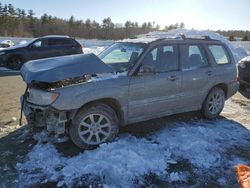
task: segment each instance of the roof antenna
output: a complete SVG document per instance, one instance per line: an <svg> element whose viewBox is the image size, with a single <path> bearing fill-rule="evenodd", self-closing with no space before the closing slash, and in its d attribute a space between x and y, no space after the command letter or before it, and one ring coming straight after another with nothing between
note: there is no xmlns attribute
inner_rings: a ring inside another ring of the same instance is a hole
<svg viewBox="0 0 250 188"><path fill-rule="evenodd" d="M184 40L186 40L186 38L185 34L181 33L180 34L181 38Z"/></svg>

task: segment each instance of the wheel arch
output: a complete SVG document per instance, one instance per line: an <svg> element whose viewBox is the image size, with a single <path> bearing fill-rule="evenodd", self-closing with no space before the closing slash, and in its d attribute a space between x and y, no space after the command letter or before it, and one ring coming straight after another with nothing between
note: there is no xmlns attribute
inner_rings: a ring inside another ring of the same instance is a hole
<svg viewBox="0 0 250 188"><path fill-rule="evenodd" d="M71 119L73 119L78 112L83 109L96 104L104 104L112 108L115 112L120 123L123 124L124 118L124 113L121 107L121 106L120 102L116 99L112 98L101 98L99 99L98 99L91 101L88 102L83 105L73 113Z"/></svg>
<svg viewBox="0 0 250 188"><path fill-rule="evenodd" d="M214 88L216 87L220 88L224 91L225 97L226 99L228 95L228 88L227 84L223 83L220 83L216 85L212 88L211 88L209 92Z"/></svg>
<svg viewBox="0 0 250 188"><path fill-rule="evenodd" d="M13 53L9 54L7 58L6 57L7 61L14 57L19 57L23 60L25 60L26 59L24 55L25 54L19 53Z"/></svg>
<svg viewBox="0 0 250 188"><path fill-rule="evenodd" d="M210 88L206 96L203 100L202 106L203 106L208 96L212 89L217 87L223 90L225 95L225 98L227 98L228 88L227 84L223 83L219 83Z"/></svg>

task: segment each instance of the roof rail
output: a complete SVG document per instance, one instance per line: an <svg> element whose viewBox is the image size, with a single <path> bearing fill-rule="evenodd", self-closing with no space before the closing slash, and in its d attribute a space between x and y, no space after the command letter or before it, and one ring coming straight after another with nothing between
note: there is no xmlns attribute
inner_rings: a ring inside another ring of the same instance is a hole
<svg viewBox="0 0 250 188"><path fill-rule="evenodd" d="M193 40L191 39L196 40L206 40L215 41L219 41L215 39L214 39L209 36L190 36L185 39L189 39Z"/></svg>
<svg viewBox="0 0 250 188"><path fill-rule="evenodd" d="M179 34L179 35L181 39L186 40L187 39L191 39L206 40L215 40L217 39L213 39L209 36L192 36L186 37L186 35L182 33Z"/></svg>
<svg viewBox="0 0 250 188"><path fill-rule="evenodd" d="M42 37L64 37L71 38L67 35L47 35L45 36Z"/></svg>

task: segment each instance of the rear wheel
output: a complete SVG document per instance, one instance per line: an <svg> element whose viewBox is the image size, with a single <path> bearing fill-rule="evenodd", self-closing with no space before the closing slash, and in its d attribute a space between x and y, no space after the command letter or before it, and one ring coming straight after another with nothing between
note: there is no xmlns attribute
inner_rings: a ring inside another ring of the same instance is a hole
<svg viewBox="0 0 250 188"><path fill-rule="evenodd" d="M118 133L119 128L118 125L119 124L118 119L116 114L112 108L104 104L96 104L80 111L77 114L73 120L72 124L69 129L70 136L72 140L79 148L86 149L92 149L93 147L105 142L110 142L114 140Z"/></svg>
<svg viewBox="0 0 250 188"><path fill-rule="evenodd" d="M209 93L203 105L202 111L204 116L207 118L212 119L217 118L223 109L224 108L225 98L225 93L221 88L217 87L214 87Z"/></svg>
<svg viewBox="0 0 250 188"><path fill-rule="evenodd" d="M14 57L10 57L7 62L7 66L12 69L16 70L20 70L20 69L22 66L24 62L22 58L19 56L12 56Z"/></svg>

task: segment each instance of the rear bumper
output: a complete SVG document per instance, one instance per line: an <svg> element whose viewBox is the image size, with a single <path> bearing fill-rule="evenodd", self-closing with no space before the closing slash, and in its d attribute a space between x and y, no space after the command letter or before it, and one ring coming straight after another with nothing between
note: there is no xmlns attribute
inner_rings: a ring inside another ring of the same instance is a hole
<svg viewBox="0 0 250 188"><path fill-rule="evenodd" d="M233 82L232 81L229 85L228 83L228 89L227 98L230 98L232 96L238 91L239 87L239 82L237 81Z"/></svg>

